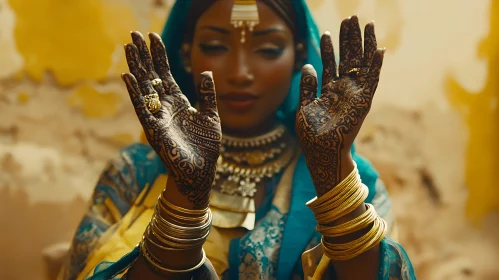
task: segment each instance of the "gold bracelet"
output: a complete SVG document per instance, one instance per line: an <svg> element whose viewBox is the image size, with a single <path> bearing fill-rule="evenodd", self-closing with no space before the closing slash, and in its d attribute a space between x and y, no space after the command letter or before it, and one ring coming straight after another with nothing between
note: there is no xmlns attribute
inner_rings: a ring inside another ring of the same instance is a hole
<svg viewBox="0 0 499 280"><path fill-rule="evenodd" d="M206 232L202 237L194 238L187 238L189 239L174 237L166 233L161 231L154 222L154 219L151 223L153 232L154 234L159 235L164 239L166 238L175 243L185 245L193 244L204 243L204 241L207 237L209 235L209 231ZM153 231L158 228L158 231Z"/></svg>
<svg viewBox="0 0 499 280"><path fill-rule="evenodd" d="M356 163L354 161L354 168L349 175L345 178L338 184L335 186L329 191L320 197L317 197L313 199L313 201L308 202L307 205L314 208L329 201L329 200L333 199L339 195L337 194L347 186L351 186L353 181L354 182L361 179L360 178L357 167ZM352 184L355 185L357 184Z"/></svg>
<svg viewBox="0 0 499 280"><path fill-rule="evenodd" d="M161 193L159 199L160 202L164 203L166 207L170 208L180 213L196 216L200 216L205 214L209 209L209 206L204 209L198 210L188 209L180 207L173 204L164 198L163 193Z"/></svg>
<svg viewBox="0 0 499 280"><path fill-rule="evenodd" d="M194 271L200 268L205 263L206 259L206 255L204 249L202 249L202 258L200 262L195 266L189 269L177 270L165 268L162 264L158 262L153 260L153 256L149 253L145 247L145 243L141 242L140 246L140 250L151 270L159 275L163 275L163 273L185 273Z"/></svg>
<svg viewBox="0 0 499 280"><path fill-rule="evenodd" d="M207 236L209 235L209 230L205 235L200 238L194 239L179 239L165 234L157 231L155 226L152 223L151 226L147 232L148 235L154 236L157 240L163 244L172 248L186 250L203 245Z"/></svg>
<svg viewBox="0 0 499 280"><path fill-rule="evenodd" d="M202 232L210 227L212 222L212 214L210 210L206 213L206 220L202 221L199 226L191 226L193 225L186 226L175 224L169 221L162 217L160 213L155 213L154 217L158 220L159 223L163 224L169 229L172 231L177 232L181 234L185 232L189 233L195 236L199 235L198 232Z"/></svg>
<svg viewBox="0 0 499 280"><path fill-rule="evenodd" d="M355 193L351 196L346 199L339 207L333 208L329 208L330 210L321 214L316 214L315 217L319 224L330 224L343 217L350 213L360 206L364 202L368 195L368 188L362 184L355 187Z"/></svg>
<svg viewBox="0 0 499 280"><path fill-rule="evenodd" d="M361 185L361 181L360 180L354 185L352 185L344 188L344 189L345 190L338 194L338 196L329 200L329 201L324 202L321 206L315 209L313 209L314 213L317 215L325 213L329 213L332 209L335 209L344 204L346 200L355 195L359 190L359 185Z"/></svg>
<svg viewBox="0 0 499 280"><path fill-rule="evenodd" d="M339 251L343 250L347 251L348 250L354 250L353 248L365 245L376 240L376 237L382 234L383 234L383 229L385 224L383 220L381 218L377 218L374 222L372 227L367 234L357 239L347 243L339 244L330 244L329 246Z"/></svg>
<svg viewBox="0 0 499 280"><path fill-rule="evenodd" d="M354 219L342 224L335 226L327 226L319 224L317 226L317 231L321 233L323 236L330 237L337 237L349 234L360 230L367 227L376 219L377 215L372 204L366 204L366 210L363 214L359 216Z"/></svg>
<svg viewBox="0 0 499 280"><path fill-rule="evenodd" d="M373 226L369 232L360 238L350 242L342 244L332 244L325 241L323 236L321 242L326 256L333 260L337 260L339 261L352 259L369 250L375 247L383 239L386 234L387 228L386 222L378 216L375 220Z"/></svg>
<svg viewBox="0 0 499 280"><path fill-rule="evenodd" d="M341 204L345 197L351 196L355 191L355 187L361 183L360 174L359 176L358 171L355 167L354 169L343 181L321 197L316 197L306 204L316 213L320 213L330 211L330 204L332 203L335 205Z"/></svg>
<svg viewBox="0 0 499 280"><path fill-rule="evenodd" d="M172 217L178 220L191 222L194 223L200 224L204 223L207 218L207 216L208 210L203 216L195 217L181 216L170 211L160 203L156 203L156 211L159 213L164 213L166 217L167 216Z"/></svg>
<svg viewBox="0 0 499 280"><path fill-rule="evenodd" d="M167 226L169 225L162 224L158 222L158 218L157 216L152 218L152 224L157 230L157 231L162 233L162 235L167 236L174 236L181 239L192 240L193 240L199 237L199 236L203 236L208 232L210 228L208 227L207 227L203 230L189 231L188 228L182 229L178 229Z"/></svg>
<svg viewBox="0 0 499 280"><path fill-rule="evenodd" d="M193 244L183 245L185 244L180 244L176 243L164 238L160 234L156 233L152 226L146 229L145 236L146 240L151 241L154 239L150 237L153 237L161 243L163 247L169 248L177 250L187 250L191 249L196 246Z"/></svg>
<svg viewBox="0 0 499 280"><path fill-rule="evenodd" d="M144 242L151 243L151 244L159 249L166 251L184 251L187 249L181 249L169 247L164 246L160 245L154 241L153 242L152 238L147 238L147 240L144 234L142 237L142 242ZM148 230L150 229L146 229L146 233Z"/></svg>

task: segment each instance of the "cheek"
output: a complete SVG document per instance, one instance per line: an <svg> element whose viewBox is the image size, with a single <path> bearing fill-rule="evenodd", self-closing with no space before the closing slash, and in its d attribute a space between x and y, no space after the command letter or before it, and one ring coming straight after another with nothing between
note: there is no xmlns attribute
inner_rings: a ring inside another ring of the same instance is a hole
<svg viewBox="0 0 499 280"><path fill-rule="evenodd" d="M199 50L193 50L191 54L191 63L193 78L196 85L200 83L200 77L199 73L206 71L212 71L215 83L216 84L220 84L220 77L224 77L225 75L224 71L227 67L227 65L224 58L225 56L212 57L203 55Z"/></svg>
<svg viewBox="0 0 499 280"><path fill-rule="evenodd" d="M258 75L255 77L262 88L266 93L277 99L276 101L282 102L287 95L289 91L294 70L294 54L283 54L283 56L276 60L272 61L267 61L264 63L262 62L258 68Z"/></svg>

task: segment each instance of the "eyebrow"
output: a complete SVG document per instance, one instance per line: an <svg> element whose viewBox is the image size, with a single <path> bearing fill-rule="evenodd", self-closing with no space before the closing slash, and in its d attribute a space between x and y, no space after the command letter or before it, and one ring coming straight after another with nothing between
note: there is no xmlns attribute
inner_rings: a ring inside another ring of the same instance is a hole
<svg viewBox="0 0 499 280"><path fill-rule="evenodd" d="M273 33L282 33L285 31L281 28L267 28L269 29L261 30L257 30L252 33L253 36L262 36L267 35ZM203 26L202 29L206 29L214 31L219 33L226 34L230 34L230 31L226 29L220 27L214 26Z"/></svg>
<svg viewBox="0 0 499 280"><path fill-rule="evenodd" d="M279 28L267 28L269 29L261 30L257 30L252 33L253 36L262 36L267 35L273 33L281 33L286 32L283 29Z"/></svg>
<svg viewBox="0 0 499 280"><path fill-rule="evenodd" d="M202 29L206 29L214 31L219 33L226 34L230 34L230 31L226 29L220 27L214 26L203 26Z"/></svg>

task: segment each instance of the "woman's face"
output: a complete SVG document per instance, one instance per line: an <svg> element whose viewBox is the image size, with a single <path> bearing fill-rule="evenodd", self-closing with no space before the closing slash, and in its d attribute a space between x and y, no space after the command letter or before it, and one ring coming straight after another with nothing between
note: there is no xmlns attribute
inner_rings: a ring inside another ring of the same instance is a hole
<svg viewBox="0 0 499 280"><path fill-rule="evenodd" d="M218 108L224 133L229 133L243 136L261 133L271 128L275 122L275 114L278 108L285 98L289 90L295 63L295 49L292 31L285 22L269 7L259 1L258 6L260 22L255 28L253 32L246 30L246 42L241 44L241 29L234 28L230 22L232 7L235 0L218 0L199 18L195 29L190 56L192 71L197 86L200 82L198 73L208 70L213 72L216 89Z"/></svg>

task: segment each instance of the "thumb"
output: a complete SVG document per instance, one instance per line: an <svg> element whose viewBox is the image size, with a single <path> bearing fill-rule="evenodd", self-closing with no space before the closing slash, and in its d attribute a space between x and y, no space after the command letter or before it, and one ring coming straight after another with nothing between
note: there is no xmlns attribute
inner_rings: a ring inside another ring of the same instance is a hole
<svg viewBox="0 0 499 280"><path fill-rule="evenodd" d="M317 98L318 84L317 73L313 66L307 63L302 69L302 74L300 84L300 102L298 110L302 107L307 105Z"/></svg>
<svg viewBox="0 0 499 280"><path fill-rule="evenodd" d="M218 112L216 98L215 88L212 71L206 71L201 74L201 83L199 87L199 111L206 114L210 116L218 116Z"/></svg>

